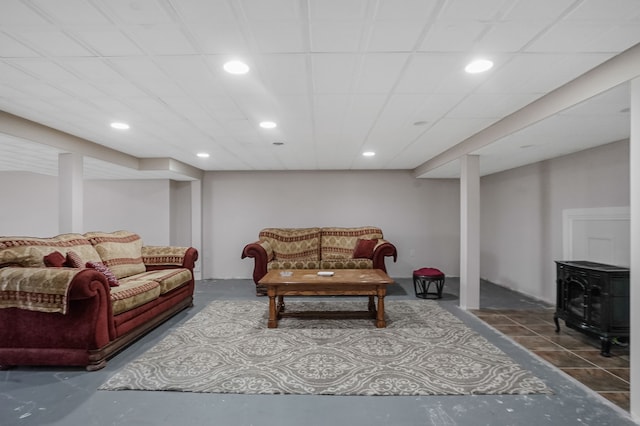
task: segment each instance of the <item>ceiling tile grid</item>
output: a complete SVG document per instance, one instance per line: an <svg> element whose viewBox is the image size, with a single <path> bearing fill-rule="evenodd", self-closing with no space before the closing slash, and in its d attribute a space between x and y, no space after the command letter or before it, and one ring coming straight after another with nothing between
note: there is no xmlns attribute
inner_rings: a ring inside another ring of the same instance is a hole
<svg viewBox="0 0 640 426"><path fill-rule="evenodd" d="M204 170L411 169L640 42L640 3L635 0L536 0L445 0L91 0L4 0L0 5L0 109L140 158L169 157ZM484 75L468 75L462 70L468 61L482 54L494 61L495 67ZM222 71L223 62L236 58L246 60L252 70L245 76L231 76ZM610 120L598 134L604 144L621 135L618 120ZM128 134L114 132L108 125L113 120L125 120L133 126ZM278 127L269 133L257 127L259 120L278 121ZM563 151L589 145L567 140ZM627 99L615 98L616 109L628 107ZM361 158L362 150L376 150L375 158ZM212 155L205 162L194 155L205 150ZM15 153L15 141L5 149Z"/></svg>

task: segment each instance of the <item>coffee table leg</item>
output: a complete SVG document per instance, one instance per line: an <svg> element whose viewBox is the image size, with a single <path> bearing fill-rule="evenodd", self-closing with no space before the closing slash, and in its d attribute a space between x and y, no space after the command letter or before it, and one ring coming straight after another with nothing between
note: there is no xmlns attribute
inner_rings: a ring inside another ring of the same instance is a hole
<svg viewBox="0 0 640 426"><path fill-rule="evenodd" d="M276 305L275 294L275 290L272 288L268 288L269 306L269 311L268 328L277 328L278 323Z"/></svg>
<svg viewBox="0 0 640 426"><path fill-rule="evenodd" d="M383 289L378 289L377 294L378 299L378 303L376 323L376 328L386 328L386 322L384 316L384 299L387 292Z"/></svg>
<svg viewBox="0 0 640 426"><path fill-rule="evenodd" d="M373 313L376 310L375 305L375 296L371 296L370 294L369 298L368 307L368 311Z"/></svg>
<svg viewBox="0 0 640 426"><path fill-rule="evenodd" d="M284 298L282 295L279 295L278 298L277 311L278 315L283 312L285 311L285 307Z"/></svg>

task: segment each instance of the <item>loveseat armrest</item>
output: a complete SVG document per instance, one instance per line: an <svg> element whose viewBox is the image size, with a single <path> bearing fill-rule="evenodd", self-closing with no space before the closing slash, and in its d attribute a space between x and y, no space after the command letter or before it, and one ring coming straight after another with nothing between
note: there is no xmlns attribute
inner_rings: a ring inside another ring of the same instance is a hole
<svg viewBox="0 0 640 426"><path fill-rule="evenodd" d="M254 264L253 279L256 285L257 285L260 279L266 275L268 262L272 260L274 256L272 247L267 240L260 240L246 245L243 250L241 257L242 260L247 257L254 258L255 262Z"/></svg>
<svg viewBox="0 0 640 426"><path fill-rule="evenodd" d="M142 246L142 258L147 270L154 270L180 267L189 269L193 272L198 256L198 250L192 247L164 246Z"/></svg>
<svg viewBox="0 0 640 426"><path fill-rule="evenodd" d="M380 269L386 272L385 257L393 257L393 261L396 262L397 260L397 252L396 248L393 244L388 241L384 239L378 239L378 243L376 245L374 249L373 258L373 269Z"/></svg>

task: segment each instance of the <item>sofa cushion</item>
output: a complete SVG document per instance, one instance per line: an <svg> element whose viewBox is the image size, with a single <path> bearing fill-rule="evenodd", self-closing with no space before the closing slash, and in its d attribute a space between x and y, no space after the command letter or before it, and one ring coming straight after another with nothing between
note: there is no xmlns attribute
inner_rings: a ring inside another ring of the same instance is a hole
<svg viewBox="0 0 640 426"><path fill-rule="evenodd" d="M361 239L357 239L355 248L353 252L353 258L360 258L373 259L373 255L375 246L377 245L378 241L377 239Z"/></svg>
<svg viewBox="0 0 640 426"><path fill-rule="evenodd" d="M119 279L135 275L146 271L145 263L144 265L141 252L142 246L142 241L139 235L128 231L117 231L112 233L96 232L92 232L84 234L94 247L100 256L101 260L114 274Z"/></svg>
<svg viewBox="0 0 640 426"><path fill-rule="evenodd" d="M83 235L71 233L69 234L63 234L50 238L24 237L0 237L0 266L13 265L25 267L45 267L44 257L56 251L64 253L72 249L75 251L83 258L84 262L91 261L100 261L100 257L89 241Z"/></svg>
<svg viewBox="0 0 640 426"><path fill-rule="evenodd" d="M156 299L160 296L160 285L157 281L142 279L129 279L127 280L121 280L119 287L111 287L111 292L112 310L114 315L130 310Z"/></svg>
<svg viewBox="0 0 640 426"><path fill-rule="evenodd" d="M175 268L173 269L163 269L145 272L146 273L138 274L129 278L125 278L121 281L126 282L128 280L151 280L160 283L160 293L164 294L172 290L190 282L192 278L191 272L185 268Z"/></svg>
<svg viewBox="0 0 640 426"><path fill-rule="evenodd" d="M259 239L268 241L273 251L274 256L273 260L282 261L296 261L300 260L309 261L318 261L320 254L320 228L265 228L259 234Z"/></svg>
<svg viewBox="0 0 640 426"><path fill-rule="evenodd" d="M354 250L358 239L382 239L383 237L381 229L376 227L368 226L364 227L343 228L339 227L326 227L321 229L322 238L321 239L321 260L342 259L349 259L353 257Z"/></svg>

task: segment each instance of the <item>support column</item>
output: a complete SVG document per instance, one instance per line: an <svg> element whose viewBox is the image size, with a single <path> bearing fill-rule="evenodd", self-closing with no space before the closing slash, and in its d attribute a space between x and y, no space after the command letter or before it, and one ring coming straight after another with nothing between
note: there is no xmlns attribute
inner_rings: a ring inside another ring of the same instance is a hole
<svg viewBox="0 0 640 426"><path fill-rule="evenodd" d="M480 190L479 159L478 155L466 155L461 157L460 202L461 225L460 230L460 307L464 309L479 309L480 279L479 271L480 257L479 243L480 227Z"/></svg>
<svg viewBox="0 0 640 426"><path fill-rule="evenodd" d="M194 278L197 280L202 279L202 272L203 268L202 265L204 261L202 254L202 180L196 180L191 182L191 229L192 234L191 239L193 247L197 248L200 255L199 262L197 262L194 271Z"/></svg>
<svg viewBox="0 0 640 426"><path fill-rule="evenodd" d="M630 207L630 307L637 307L640 302L640 164L640 77L630 82ZM637 308L631 308L630 313L630 410L632 417L636 422L640 422L640 312Z"/></svg>
<svg viewBox="0 0 640 426"><path fill-rule="evenodd" d="M59 205L59 233L83 233L83 156L76 153L63 153L58 155L58 183Z"/></svg>

